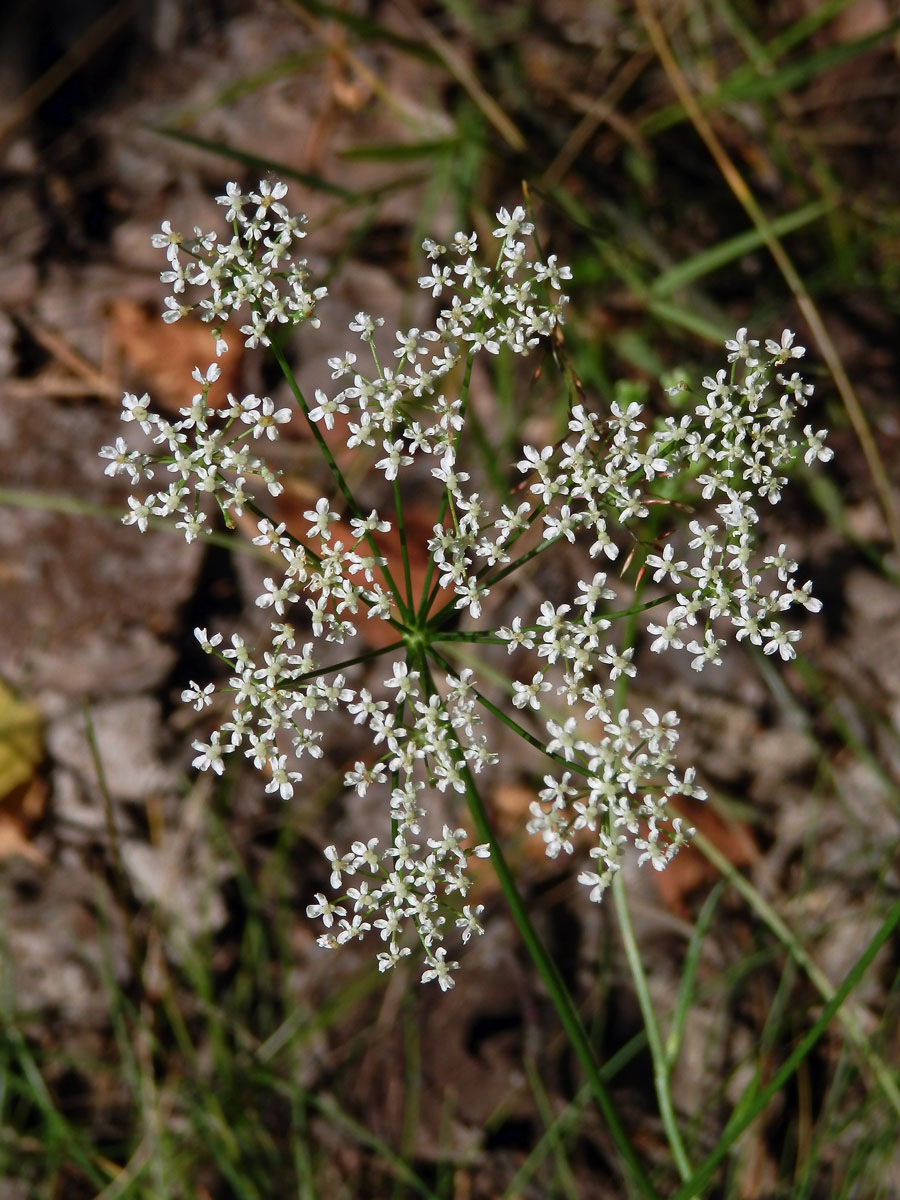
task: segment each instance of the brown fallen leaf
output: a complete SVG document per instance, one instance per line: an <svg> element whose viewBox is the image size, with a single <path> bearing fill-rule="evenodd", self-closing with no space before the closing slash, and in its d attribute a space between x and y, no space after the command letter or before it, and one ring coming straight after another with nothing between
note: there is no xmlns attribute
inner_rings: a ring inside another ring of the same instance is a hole
<svg viewBox="0 0 900 1200"><path fill-rule="evenodd" d="M227 393L237 391L244 352L242 338L233 335L228 338L229 352L216 360L215 345L209 326L196 318L186 317L172 324L161 321L158 313L127 298L119 298L111 304L109 314L111 336L129 365L145 384L155 403L168 412L176 412L181 407L189 405L199 387L190 375L197 365L203 370L213 361L217 361L221 372L219 380L210 388L209 398L211 406L223 404Z"/></svg>
<svg viewBox="0 0 900 1200"><path fill-rule="evenodd" d="M708 804L692 799L679 797L673 806L688 824L701 831L734 866L739 868L751 865L759 855L750 825L726 819ZM664 871L652 873L663 902L677 916L686 919L690 916L687 900L694 893L716 881L719 876L714 866L694 847L689 844L681 849Z"/></svg>
<svg viewBox="0 0 900 1200"><path fill-rule="evenodd" d="M46 807L47 785L43 779L36 777L15 789L0 801L0 860L18 855L39 866L46 865L46 856L33 844L31 837L34 825L43 815Z"/></svg>

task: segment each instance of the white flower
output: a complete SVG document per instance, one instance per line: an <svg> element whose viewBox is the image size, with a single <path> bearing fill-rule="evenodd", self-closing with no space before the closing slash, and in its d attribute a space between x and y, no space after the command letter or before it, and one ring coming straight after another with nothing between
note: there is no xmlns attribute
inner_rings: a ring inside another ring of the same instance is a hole
<svg viewBox="0 0 900 1200"><path fill-rule="evenodd" d="M724 646L724 642L713 635L711 631L706 630L702 644L695 640L689 643L687 647L688 652L695 656L691 664L692 668L697 671L701 671L707 664L721 665L720 651Z"/></svg>
<svg viewBox="0 0 900 1200"><path fill-rule="evenodd" d="M447 266L440 267L435 262L431 269L431 274L417 279L420 287L430 291L433 297L439 297L443 290L450 282L452 278L451 268Z"/></svg>
<svg viewBox="0 0 900 1200"><path fill-rule="evenodd" d="M212 703L212 696L215 689L213 683L202 687L192 679L188 688L182 691L181 698L184 703L193 704L196 711L200 711Z"/></svg>
<svg viewBox="0 0 900 1200"><path fill-rule="evenodd" d="M599 661L610 664L610 678L613 682L622 675L632 677L636 675L637 669L632 660L634 653L634 647L627 648L620 652L616 650L614 646L608 645L605 652L598 656Z"/></svg>
<svg viewBox="0 0 900 1200"><path fill-rule="evenodd" d="M567 266L557 267L557 257L555 254L548 256L546 264L538 263L535 268L535 277L540 281L548 280L556 290L561 290L561 280L568 280L572 278L571 269Z"/></svg>
<svg viewBox="0 0 900 1200"><path fill-rule="evenodd" d="M516 206L510 214L506 208L499 209L496 215L499 227L492 232L494 237L509 240L520 234L524 236L530 235L533 230L533 224L527 221L525 209L521 206Z"/></svg>
<svg viewBox="0 0 900 1200"><path fill-rule="evenodd" d="M765 348L769 354L775 356L775 361L780 364L787 362L789 359L802 357L805 353L805 348L800 346L793 346L795 335L792 331L785 329L782 334L780 344L770 339L765 340Z"/></svg>
<svg viewBox="0 0 900 1200"><path fill-rule="evenodd" d="M648 632L655 638L650 647L653 653L660 653L670 648L682 649L683 643L679 636L681 625L677 623L663 626L651 623L648 626Z"/></svg>
<svg viewBox="0 0 900 1200"><path fill-rule="evenodd" d="M578 588L583 594L575 598L575 604L586 605L586 613L593 613L598 601L602 599L615 599L615 592L605 586L607 577L605 572L596 572L589 582L581 581L577 583Z"/></svg>
<svg viewBox="0 0 900 1200"><path fill-rule="evenodd" d="M775 569L779 580L783 582L787 582L792 574L797 570L797 563L792 559L786 555L786 546L783 542L779 547L777 554L773 556L767 556L764 560L764 565Z"/></svg>
<svg viewBox="0 0 900 1200"><path fill-rule="evenodd" d="M336 846L332 845L325 848L324 853L325 858L331 865L331 872L330 883L332 888L338 890L341 886L343 874L353 874L351 859L339 857Z"/></svg>
<svg viewBox="0 0 900 1200"><path fill-rule="evenodd" d="M824 446L824 440L827 435L827 430L821 430L815 433L810 425L806 425L803 430L808 442L808 448L804 455L804 462L809 465L816 461L829 462L833 457L833 449Z"/></svg>
<svg viewBox="0 0 900 1200"><path fill-rule="evenodd" d="M376 328L381 326L384 322L383 318L373 318L363 312L358 312L355 317L354 320L350 322L349 327L351 331L359 333L362 340L370 340L372 337Z"/></svg>
<svg viewBox="0 0 900 1200"><path fill-rule="evenodd" d="M393 662L392 667L392 677L385 680L385 686L389 688L396 688L398 699L407 699L417 690L416 685L419 677L416 671L410 672L406 662Z"/></svg>
<svg viewBox="0 0 900 1200"><path fill-rule="evenodd" d="M543 673L539 672L534 675L530 684L524 684L514 681L512 685L513 689L513 702L514 706L521 709L527 706L535 710L539 710L541 706L540 695L551 690L553 686L544 679Z"/></svg>
<svg viewBox="0 0 900 1200"><path fill-rule="evenodd" d="M193 766L203 771L210 770L219 775L224 773L224 763L222 759L222 755L225 749L220 742L220 732L216 730L212 733L209 744L198 741L193 742L193 748L199 752L192 762Z"/></svg>
<svg viewBox="0 0 900 1200"><path fill-rule="evenodd" d="M330 540L329 524L338 520L338 515L330 511L329 501L325 497L318 499L314 510L306 510L303 514L304 518L312 523L306 532L306 537L318 536L324 540Z"/></svg>
<svg viewBox="0 0 900 1200"><path fill-rule="evenodd" d="M391 481L397 478L401 467L409 465L414 461L411 455L404 454L405 443L401 438L393 442L383 441L383 447L387 456L375 463L376 468L384 471L386 480Z"/></svg>
<svg viewBox="0 0 900 1200"><path fill-rule="evenodd" d="M172 297L164 297L164 310L162 314L162 318L164 322L169 324L174 323L186 316L192 311L192 305L183 305L179 303Z"/></svg>
<svg viewBox="0 0 900 1200"><path fill-rule="evenodd" d="M223 637L222 633L217 633L209 637L206 628L196 627L193 632L202 649L207 653L211 653L215 647L221 644Z"/></svg>
<svg viewBox="0 0 900 1200"><path fill-rule="evenodd" d="M822 610L822 601L812 595L812 581L808 579L803 586L798 588L792 581L788 581L788 590L791 601L804 607L811 613L816 613Z"/></svg>
<svg viewBox="0 0 900 1200"><path fill-rule="evenodd" d="M346 915L346 909L338 904L331 902L321 893L315 893L315 899L316 903L307 905L306 914L308 918L313 919L320 918L327 929L333 925L335 915L342 917Z"/></svg>
<svg viewBox="0 0 900 1200"><path fill-rule="evenodd" d="M286 407L276 410L273 401L267 397L261 398L250 396L243 401L242 406L241 420L251 425L253 436L258 437L264 433L270 440L275 440L278 435L277 425L286 423L290 421L292 414L291 410Z"/></svg>
<svg viewBox="0 0 900 1200"><path fill-rule="evenodd" d="M497 632L497 636L508 643L508 653L512 653L517 647L521 646L531 650L535 644L534 634L530 630L522 628L522 620L521 616L516 616L510 627L500 628Z"/></svg>
<svg viewBox="0 0 900 1200"><path fill-rule="evenodd" d="M229 182L226 186L226 194L215 198L218 204L227 206L227 211L224 219L229 223L243 219L243 208L249 198L243 195L237 183Z"/></svg>
<svg viewBox="0 0 900 1200"><path fill-rule="evenodd" d="M137 422L145 433L150 434L152 427L149 408L150 398L146 392L139 398L127 391L123 397L121 419L126 422L133 421Z"/></svg>
<svg viewBox="0 0 900 1200"><path fill-rule="evenodd" d="M788 630L783 629L778 622L772 622L767 628L762 631L762 636L766 640L762 651L768 655L779 653L782 659L787 661L795 657L796 653L792 644L799 639L801 635L799 630L792 629Z"/></svg>
<svg viewBox="0 0 900 1200"><path fill-rule="evenodd" d="M103 473L109 475L128 474L134 484L142 477L138 466L142 464L142 455L138 452L129 450L123 438L117 437L114 446L103 446L99 452L99 457L111 460Z"/></svg>
<svg viewBox="0 0 900 1200"><path fill-rule="evenodd" d="M294 784L302 779L302 775L298 772L287 770L287 755L271 755L268 759L268 765L272 773L272 777L265 789L266 793L278 792L283 801L291 799L294 793Z"/></svg>
<svg viewBox="0 0 900 1200"><path fill-rule="evenodd" d="M454 981L450 972L458 967L458 962L446 962L446 951L444 947L438 947L427 959L428 966L421 976L421 981L425 983L436 979L442 991L446 991L454 987Z"/></svg>
<svg viewBox="0 0 900 1200"><path fill-rule="evenodd" d="M479 904L474 909L469 905L463 906L462 916L456 919L456 928L461 929L463 943L468 942L473 935L482 935L484 930L480 919L484 911L484 905Z"/></svg>
<svg viewBox="0 0 900 1200"><path fill-rule="evenodd" d="M646 561L647 566L655 568L653 576L654 582L660 582L664 577L669 576L674 584L681 583L681 573L688 569L688 563L682 560L674 561L674 552L671 543L667 543L661 556L653 554L648 555Z"/></svg>
<svg viewBox="0 0 900 1200"><path fill-rule="evenodd" d="M169 221L165 220L161 225L162 233L151 235L151 245L155 248L165 249L169 261L175 264L178 260L178 249L183 241L183 234L173 230Z"/></svg>
<svg viewBox="0 0 900 1200"><path fill-rule="evenodd" d="M127 501L130 512L121 518L124 525L138 524L137 525L140 532L145 532L148 527L148 523L151 512L151 506L145 502L141 502L132 496L128 496Z"/></svg>
<svg viewBox="0 0 900 1200"><path fill-rule="evenodd" d="M747 340L747 327L743 327L738 330L734 339L725 342L725 346L729 353L727 357L729 362L734 362L738 360L744 360L750 368L757 365L757 360L751 356L751 351L759 345L758 340Z"/></svg>

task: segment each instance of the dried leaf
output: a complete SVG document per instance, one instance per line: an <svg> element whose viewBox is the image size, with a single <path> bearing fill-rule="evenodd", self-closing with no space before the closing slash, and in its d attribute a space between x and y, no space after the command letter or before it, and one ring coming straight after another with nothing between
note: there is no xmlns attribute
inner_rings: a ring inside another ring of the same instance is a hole
<svg viewBox="0 0 900 1200"><path fill-rule="evenodd" d="M20 855L39 865L44 863L44 856L30 843L30 829L43 815L46 797L46 784L34 774L43 757L42 721L39 713L34 707L20 700L10 688L0 681L0 859Z"/></svg>
<svg viewBox="0 0 900 1200"><path fill-rule="evenodd" d="M205 370L211 361L217 361L221 371L220 379L211 387L209 395L211 406L223 404L227 393L237 390L244 350L241 337L228 337L229 352L216 360L214 342L209 325L189 316L171 324L160 321L158 314L127 298L114 300L110 309L111 335L129 364L146 383L155 404L171 413L189 404L198 387L191 377L192 370L197 366Z"/></svg>
<svg viewBox="0 0 900 1200"><path fill-rule="evenodd" d="M18 855L39 866L46 865L46 856L31 842L31 830L33 825L43 814L46 802L47 788L43 780L36 777L6 795L0 804L0 860Z"/></svg>
<svg viewBox="0 0 900 1200"><path fill-rule="evenodd" d="M0 802L20 786L30 782L37 766L43 757L43 751L40 714L34 707L21 700L0 680Z"/></svg>
<svg viewBox="0 0 900 1200"><path fill-rule="evenodd" d="M748 866L758 858L758 851L751 828L746 824L724 818L708 804L679 796L676 807L687 823L700 830L736 868ZM718 872L695 847L688 845L682 848L664 871L652 873L663 902L677 916L686 919L690 916L687 900L695 892L714 882L718 877Z"/></svg>

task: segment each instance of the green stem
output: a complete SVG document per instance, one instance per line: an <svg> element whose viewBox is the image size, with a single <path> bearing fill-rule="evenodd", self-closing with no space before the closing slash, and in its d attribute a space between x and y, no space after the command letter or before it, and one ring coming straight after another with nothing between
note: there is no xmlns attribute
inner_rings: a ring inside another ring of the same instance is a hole
<svg viewBox="0 0 900 1200"><path fill-rule="evenodd" d="M682 1180L689 1177L692 1170L677 1123L671 1092L671 1069L664 1048L631 918L626 889L621 872L617 872L612 879L613 896L625 952L643 1018L653 1065L654 1083L662 1122L673 1157ZM628 611L622 645L623 649L634 646L637 630L637 616L647 605L638 603ZM623 671L616 683L615 696L616 710L620 712L625 707L629 678ZM641 576L635 587L635 599L639 601L646 582Z"/></svg>
<svg viewBox="0 0 900 1200"><path fill-rule="evenodd" d="M654 1069L654 1081L662 1122L671 1151L682 1180L689 1179L692 1170L676 1120L671 1094L669 1061L665 1053L638 946L628 905L624 881L621 872L617 872L612 879L612 892L625 951L641 1010Z"/></svg>
<svg viewBox="0 0 900 1200"><path fill-rule="evenodd" d="M561 534L554 538L545 540L513 562L485 582L484 587L489 590L499 581L560 540L564 536ZM435 628L439 628L441 622L456 610L456 599L454 595L433 617L431 623ZM436 589L431 601L432 602L437 593ZM480 574L476 577L480 580L482 576Z"/></svg>
<svg viewBox="0 0 900 1200"><path fill-rule="evenodd" d="M386 646L365 651L356 656L346 659L315 669L289 681L289 686L292 690L317 678L345 671L354 666L363 663L372 662L405 646L405 641L401 639ZM221 655L217 655L221 660L230 665L230 660ZM283 686L279 680L275 687Z"/></svg>
<svg viewBox="0 0 900 1200"><path fill-rule="evenodd" d="M44 493L15 488L0 488L0 506L55 512L61 514L119 522L131 512L127 507L101 504L62 494ZM264 560L268 558L270 552L249 542L239 535L214 531L200 531L194 541L217 546L235 553L241 553ZM148 531L165 533L183 540L182 531L175 528L170 519L151 515L148 519Z"/></svg>
<svg viewBox="0 0 900 1200"><path fill-rule="evenodd" d="M694 926L683 965L677 999L665 1045L667 1063L669 1070L673 1070L681 1052L687 1019L693 994L695 990L697 973L700 965L703 944L709 932L713 918L725 887L725 881L720 881L710 892L703 904Z"/></svg>
<svg viewBox="0 0 900 1200"><path fill-rule="evenodd" d="M432 587L432 581L435 569L435 562L434 555L430 554L428 560L422 591L422 596L417 615L420 624L425 620L440 590L440 581L436 581ZM436 525L442 528L449 503L449 494L445 488L442 494Z"/></svg>
<svg viewBox="0 0 900 1200"><path fill-rule="evenodd" d="M546 757L564 768L586 776L590 774L587 767L576 760L566 760L563 756L548 752L546 745L476 689L473 688L473 695L483 707L525 741L539 751ZM456 674L453 668L431 645L428 650L428 656L439 666L450 675Z"/></svg>
<svg viewBox="0 0 900 1200"><path fill-rule="evenodd" d="M489 846L492 864L505 899L516 926L553 1003L570 1043L584 1070L592 1092L633 1181L647 1200L658 1195L640 1162L600 1075L600 1067L588 1034L556 964L542 943L529 917L508 864L493 831L482 800L466 763L462 750L457 743L456 760L464 782L467 802L479 839Z"/></svg>
<svg viewBox="0 0 900 1200"><path fill-rule="evenodd" d="M461 643L488 642L495 644L509 645L508 639L501 637L492 630L454 631L445 631L435 628L431 636L433 643L443 643L454 642ZM642 613L676 598L677 593L672 592L624 610L603 613L599 615L610 622ZM539 634L544 630L540 625L523 626L523 632ZM439 613L434 619L438 621Z"/></svg>
<svg viewBox="0 0 900 1200"><path fill-rule="evenodd" d="M410 565L404 520L401 491L399 481L395 478L393 482L393 491L399 542L401 551L408 612L411 614L415 612Z"/></svg>
<svg viewBox="0 0 900 1200"><path fill-rule="evenodd" d="M140 966L144 957L139 951L137 936L131 914L129 882L122 855L118 829L115 817L113 803L90 709L85 701L83 708L85 733L98 785L103 801L106 831L113 869L114 893L118 902L125 929L131 968L136 976L140 974Z"/></svg>
<svg viewBox="0 0 900 1200"><path fill-rule="evenodd" d="M306 418L308 426L333 477L351 512L360 520L364 519L358 504L317 424L309 418L309 407L281 348L273 335L270 342L270 347L296 402ZM379 566L383 577L404 620L410 618L387 564ZM371 532L366 532L366 541L374 557L379 560L382 556Z"/></svg>
<svg viewBox="0 0 900 1200"><path fill-rule="evenodd" d="M469 769L461 746L457 740L452 748L453 757L464 784L467 803L479 840L488 845L492 864L508 907L522 939L549 994L571 1045L585 1072L592 1092L634 1182L646 1200L656 1200L657 1195L650 1179L640 1162L600 1075L600 1067L586 1029L556 964L538 936L519 893L512 873L493 830L482 799ZM421 654L423 681L428 690L434 690L434 682L429 670L426 657Z"/></svg>
<svg viewBox="0 0 900 1200"><path fill-rule="evenodd" d="M535 547L525 553L518 558L507 564L484 583L487 588L492 588L497 583L558 542L563 538L564 534L559 534L551 538L544 539Z"/></svg>
<svg viewBox="0 0 900 1200"><path fill-rule="evenodd" d="M429 610L434 599L440 589L437 584L431 589L435 565L433 556L429 556L427 568L422 590L422 599L418 613L419 619L423 620ZM462 402L461 410L464 414L466 408L474 363L474 355L468 354L463 381L460 390L460 398ZM442 526L450 501L450 495L445 486L441 498L441 502L437 525ZM454 440L454 450L458 452L461 429Z"/></svg>

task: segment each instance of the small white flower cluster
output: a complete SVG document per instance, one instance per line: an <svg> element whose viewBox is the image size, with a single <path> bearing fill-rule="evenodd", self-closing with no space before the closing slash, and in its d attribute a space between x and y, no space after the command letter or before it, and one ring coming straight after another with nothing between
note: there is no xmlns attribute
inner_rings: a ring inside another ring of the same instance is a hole
<svg viewBox="0 0 900 1200"><path fill-rule="evenodd" d="M172 323L192 312L197 305L183 302L186 285L208 288L208 294L199 301L202 319L213 324L218 355L228 349L220 330L232 315L247 307L250 314L247 324L239 327L248 347L271 344L268 331L273 325L306 321L317 324L314 311L318 302L326 293L326 288L307 289L309 274L306 259L294 260L291 246L305 236L306 216L292 215L282 202L288 187L282 182L262 181L257 191L243 194L236 183L229 183L217 202L227 208L226 217L234 233L228 242L220 242L217 234L195 228L191 239L172 229L170 222L163 221L160 232L151 238L154 247L165 250L170 268L161 274L161 281L172 284L174 295L166 298L163 320Z"/></svg>
<svg viewBox="0 0 900 1200"><path fill-rule="evenodd" d="M806 426L802 445L794 434L793 417L812 390L796 372L786 379L776 367L805 353L785 330L780 344L767 342L768 361L753 356L757 345L742 328L726 346L734 369L703 381L707 399L681 420L668 416L648 432L640 402L613 403L605 420L575 406L569 422L570 439L560 447L526 447L517 469L536 480L529 487L539 503L546 542L573 540L580 530L590 538L589 555L617 559L620 545L609 533L610 520L622 527L648 516L649 486L657 476L697 477L702 500L715 503L716 522L690 521L690 561L677 559L671 542L644 559L654 581L680 588L662 624L649 624L652 652L686 648L695 670L718 663L726 640L717 634L719 618L732 622L737 636L789 660L800 634L775 618L795 604L819 611L809 581L799 588L792 579L798 567L781 546L777 555L755 562L755 528L761 519L753 498L776 503L787 480L780 473L803 451L806 462L831 459L820 432ZM704 797L690 769L679 776L672 763L677 715L645 709L641 720L611 709L615 690L594 682L601 663L607 667L609 682L636 674L632 649L602 643L610 622L597 602L614 598L601 571L592 580L580 582L574 605L543 603L534 626L524 628L519 620L498 631L512 652L521 647L563 667L563 681L554 688L541 670L514 688L513 705L542 710L542 694L553 691L570 706L581 706L602 737L585 739L574 716L561 725L547 719L547 750L579 765L578 777L547 778L527 828L545 839L548 855L572 851L577 833L585 828L600 837L592 853L603 869L578 876L597 900L619 866L625 829L645 860L663 870L688 835L677 818L670 821L665 807L668 795ZM523 526L534 510L524 503L517 514ZM766 572L783 586L764 583Z"/></svg>
<svg viewBox="0 0 900 1200"><path fill-rule="evenodd" d="M402 841L389 849L390 869L385 867L385 856L377 838L353 843L348 854L341 857L333 845L324 852L331 867L330 886L342 895L342 901L330 901L321 893L316 893L315 902L307 907L307 917L321 918L328 932L319 939L319 944L330 949L364 937L373 927L386 947L376 955L380 972L388 971L412 952L404 936L405 925L411 921L426 952L427 965L421 981L436 980L443 991L453 986L452 972L459 964L446 958L446 948L441 945L447 920L440 907L451 908L450 898L457 895L464 899L473 881L466 871L469 854L487 858L488 847L479 847L467 852L461 844L468 838L465 830L444 826L439 837L427 839L426 857L417 856L419 845ZM480 919L484 905L466 905L455 919L454 927L461 932L463 943L484 931ZM344 877L362 876L354 887L345 886ZM353 911L348 918L348 903Z"/></svg>
<svg viewBox="0 0 900 1200"><path fill-rule="evenodd" d="M788 479L782 472L795 464L801 452L806 463L831 460L832 451L824 446L825 431L804 426L802 438L797 434L793 419L814 389L795 371L787 378L777 368L806 352L794 344L794 333L785 329L780 343L766 341L766 359L756 357L758 341L748 340L746 328L725 344L732 370L702 380L706 400L679 421L670 416L657 428L644 458L659 455L667 462L667 474L696 472L702 500L715 503L716 522L690 521L689 560L677 560L671 543L645 559L655 583L666 582L680 589L663 623L649 625L654 652L683 647L685 634L694 670L718 664L725 639L715 635L714 624L721 617L731 622L739 641L744 639L785 660L794 657L793 643L801 637L798 630L784 628L778 617L796 604L816 613L822 604L811 595L811 581L798 587L793 578L799 566L780 546L778 554L756 562L756 528L760 522L759 501L776 504Z"/></svg>
<svg viewBox="0 0 900 1200"><path fill-rule="evenodd" d="M336 946L376 931L384 945L378 964L385 971L410 953L410 936L425 948L425 978L451 987L453 967L441 942L452 927L467 938L480 931L480 907L461 906L472 884L466 861L488 848L465 849L466 833L447 824L436 837L435 792L442 807L474 789L473 777L495 761L477 710L498 711L473 670L453 666L454 645L493 644L526 661L508 687L515 716L504 719L544 752L551 765L527 825L553 857L590 834L597 868L578 875L594 901L601 897L629 844L660 870L691 834L667 810L670 796L704 796L693 773L676 767L677 714L646 709L635 717L616 700L623 683L635 674L634 649L611 638L613 592L603 571L593 571L566 603L543 602L530 624L519 615L501 629L477 629L493 586L555 543L582 541L590 558L614 562L628 543L631 559L675 600L661 624L649 626L653 651L686 648L697 670L720 660L723 622L766 651L790 658L797 633L776 619L794 604L818 608L783 547L758 564L755 549L759 501L776 502L795 458L828 460L823 431L797 434L792 420L811 390L796 373L785 379L778 369L803 353L788 331L760 357L743 329L727 347L732 368L704 381L706 399L683 417L648 420L640 403L622 399L602 415L574 405L561 445L523 448L518 467L528 499L494 506L473 488L464 465L467 389L457 369L479 352L527 354L562 322L568 268L529 254L524 239L533 231L523 208L499 212L493 266L478 263L476 235L457 233L448 248L426 241L431 268L418 282L444 304L432 328L399 330L392 365L381 364L373 336L383 321L360 312L350 326L367 348L371 365L364 369L353 352L328 360L338 391L317 390L313 405L291 386L316 436L346 415L349 446L363 449L391 486L397 513L361 512L333 460L329 464L344 498L351 537L334 533L345 506L323 496L306 513L305 540L262 516L254 540L279 562L256 603L273 611L270 645L257 655L235 634L229 646L197 629L199 643L230 666L231 716L197 749L196 768L222 773L226 755L242 754L268 777L267 790L289 799L300 781L303 756L321 758L325 716L338 710L367 732L373 753L346 774L345 785L362 797L375 786L386 792L390 841L355 842L345 854L328 847L334 900L318 895L307 911L326 925L321 945ZM165 490L130 504L129 522L145 529L149 515L178 513L188 541L201 529L211 494L227 517L247 505L246 476L258 474L273 495L280 485L243 436L273 438L290 413L252 395L209 413L206 397L217 368L194 373L202 389L173 425L151 414L146 397L126 396L123 419L138 422L167 451L154 457L129 451L122 439L102 451L112 472L138 478L160 463L176 477ZM166 229L159 239L175 267L174 283L207 283L211 292L199 304L210 321L245 303L257 322L241 330L262 344L272 320L307 321L322 290L304 291L305 271L278 272L302 223L281 205L285 185L262 185L247 198L232 184L225 197L236 232L231 248L215 247L215 267L177 272L179 238ZM393 574L375 536L402 530L403 483L420 488L423 477L434 479L436 521L428 544L432 566L420 600ZM640 522L670 494L659 487L677 474L714 515L692 520L683 560L670 539L661 546L640 541ZM388 648L336 662L334 648L356 640L362 619L389 622L397 638ZM192 684L183 698L200 710L211 705L213 688ZM379 683L355 674L361 657L385 666ZM295 303L275 305L275 277L288 284ZM212 260L214 240L198 233L195 245ZM531 548L513 558L517 541L533 529ZM313 637L298 647L298 626Z"/></svg>
<svg viewBox="0 0 900 1200"><path fill-rule="evenodd" d="M496 356L503 346L518 354L528 354L559 323L567 298L559 292L561 281L571 277L568 268L556 267L553 255L548 264L528 260L524 243L515 238L533 231L519 207L511 215L504 209L498 215L502 225L493 233L500 241L500 252L494 269L476 263L477 235L457 233L449 250L457 262L445 262L447 248L428 239L423 245L433 266L418 282L435 297L446 296L450 302L440 311L433 329L410 328L396 333L395 364L381 365L372 338L384 320L359 312L349 326L369 348L373 368L366 373L353 352L329 360L333 379L349 380L334 396L317 389L309 420L333 429L334 413L350 414L348 448L366 446L384 454L374 465L392 482L420 454L430 455L434 463L431 472L455 499L469 474L455 470L464 418L462 399L449 399L439 390L458 365L482 349ZM482 518L477 493L466 502L454 533L466 532L474 538ZM540 291L547 282L557 294L548 302L542 301ZM425 425L416 416L417 412L427 417ZM435 529L439 540L445 531Z"/></svg>
<svg viewBox="0 0 900 1200"><path fill-rule="evenodd" d="M140 497L128 496L129 512L124 519L125 524L136 524L141 532L146 530L151 516L163 518L178 516L176 524L190 543L209 525L209 501L212 496L230 524L230 513L240 516L250 497L245 489L248 474L261 478L273 496L283 490L274 472L253 451L247 437L276 439L279 426L291 418L290 408L275 409L271 398L251 395L238 400L229 393L226 406L211 410L208 401L209 390L221 373L215 362L204 372L195 367L192 378L201 386L189 404L179 410L180 418L172 423L151 408L149 396L125 393L121 421L135 423L164 450L151 454L131 450L120 436L114 446L103 446L99 456L110 460L105 474L126 474L132 482L153 478L155 468L164 468L171 478L165 487Z"/></svg>
<svg viewBox="0 0 900 1200"><path fill-rule="evenodd" d="M162 319L170 324L198 309L203 320L212 324L217 356L229 349L221 329L230 317L245 309L249 311L248 323L239 327L248 347L270 344L269 329L279 324L308 322L318 328L316 305L327 294L324 287L309 289L307 260L293 258L292 244L306 236L304 215L292 215L282 201L287 191L285 183L262 180L257 190L245 194L232 182L216 202L226 207L233 232L230 240L221 243L217 234L196 229L189 239L164 220L161 233L151 236L153 247L165 250L170 268L160 274L161 281L172 284L174 295L166 298ZM134 422L164 450L151 455L130 449L121 437L99 452L109 463L106 474L127 474L133 482L154 477L154 466L164 466L172 477L167 487L140 498L130 496L127 522L144 531L151 516L166 517L177 515L188 542L195 538L209 520L207 498L214 497L223 513L241 515L248 497L245 488L248 474L261 478L273 496L282 488L264 460L253 454L245 435L276 440L279 426L291 418L290 408L276 409L270 397L247 396L239 400L229 394L226 406L210 410L207 394L221 372L213 363L204 372L197 366L192 375L201 388L171 423L151 409L149 396L124 395L122 421ZM195 304L184 300L185 285L206 289Z"/></svg>

